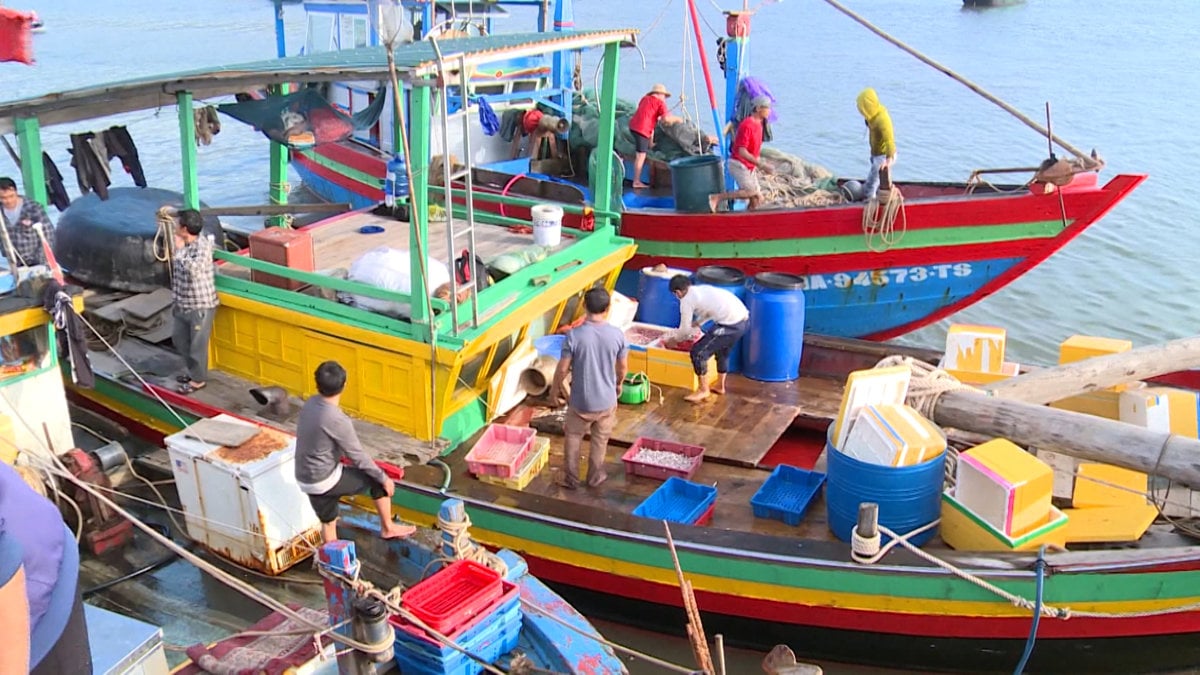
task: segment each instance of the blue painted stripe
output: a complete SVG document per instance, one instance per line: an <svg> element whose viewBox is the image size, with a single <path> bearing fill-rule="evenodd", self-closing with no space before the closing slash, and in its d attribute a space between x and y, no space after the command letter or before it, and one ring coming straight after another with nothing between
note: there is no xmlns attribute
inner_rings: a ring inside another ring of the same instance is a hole
<svg viewBox="0 0 1200 675"><path fill-rule="evenodd" d="M325 201L338 203L343 202L351 204L353 209L358 209L376 206L377 201L338 185L314 173L307 167L297 162L292 162L291 166L295 169L302 179L304 186Z"/></svg>

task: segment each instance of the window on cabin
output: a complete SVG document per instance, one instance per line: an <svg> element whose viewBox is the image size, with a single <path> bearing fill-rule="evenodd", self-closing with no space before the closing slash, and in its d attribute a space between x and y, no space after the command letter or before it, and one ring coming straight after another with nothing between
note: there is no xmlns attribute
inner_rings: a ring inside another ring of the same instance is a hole
<svg viewBox="0 0 1200 675"><path fill-rule="evenodd" d="M50 365L51 355L48 330L46 326L40 325L13 334L0 337L0 384L9 379L39 370Z"/></svg>
<svg viewBox="0 0 1200 675"><path fill-rule="evenodd" d="M333 50L334 26L334 19L332 15L312 13L308 15L308 22L305 53L307 54L327 52Z"/></svg>
<svg viewBox="0 0 1200 675"><path fill-rule="evenodd" d="M475 96L486 96L504 94L505 92L505 84L488 84L486 85L475 85L472 89Z"/></svg>
<svg viewBox="0 0 1200 675"><path fill-rule="evenodd" d="M364 47L368 45L369 41L369 34L367 20L366 18L355 18L353 28L353 43L354 47Z"/></svg>
<svg viewBox="0 0 1200 675"><path fill-rule="evenodd" d="M512 82L512 93L518 93L529 92L538 90L540 87L540 82L537 80L520 80Z"/></svg>

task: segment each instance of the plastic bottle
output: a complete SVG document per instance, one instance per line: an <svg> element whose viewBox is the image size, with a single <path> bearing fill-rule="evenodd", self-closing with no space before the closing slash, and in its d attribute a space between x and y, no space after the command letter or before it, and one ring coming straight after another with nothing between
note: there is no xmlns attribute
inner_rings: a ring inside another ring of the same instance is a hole
<svg viewBox="0 0 1200 675"><path fill-rule="evenodd" d="M385 196L385 202L388 207L394 207L398 201L408 196L409 190L407 172L404 157L396 154L387 164L384 192Z"/></svg>

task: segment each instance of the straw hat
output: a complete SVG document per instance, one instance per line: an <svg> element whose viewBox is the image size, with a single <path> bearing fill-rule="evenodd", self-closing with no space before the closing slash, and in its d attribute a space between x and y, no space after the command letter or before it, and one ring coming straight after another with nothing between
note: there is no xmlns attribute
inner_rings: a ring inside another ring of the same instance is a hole
<svg viewBox="0 0 1200 675"><path fill-rule="evenodd" d="M664 84L658 83L654 84L649 93L652 94L660 94L666 97L671 97L672 95Z"/></svg>

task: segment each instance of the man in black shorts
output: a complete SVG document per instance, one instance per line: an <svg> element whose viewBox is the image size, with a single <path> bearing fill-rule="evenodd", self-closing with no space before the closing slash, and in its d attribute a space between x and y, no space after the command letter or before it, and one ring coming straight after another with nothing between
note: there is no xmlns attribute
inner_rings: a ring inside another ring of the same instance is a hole
<svg viewBox="0 0 1200 675"><path fill-rule="evenodd" d="M296 434L295 473L300 489L308 495L311 504L322 524L323 539L327 543L338 539L336 528L340 497L366 493L373 499L380 518L382 539L405 538L415 532L415 526L393 523L391 508L394 483L362 448L350 419L339 407L340 397L345 387L348 374L337 361L326 361L316 368L315 377L318 394L309 398L299 413ZM343 466L342 458L348 459L348 465Z"/></svg>

